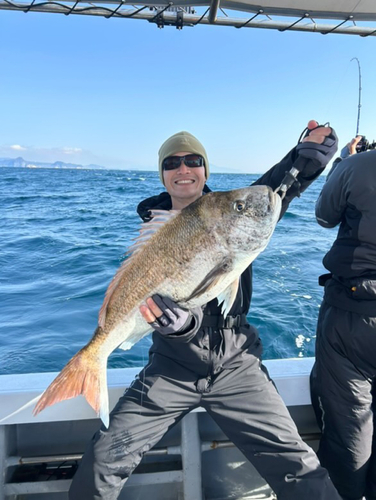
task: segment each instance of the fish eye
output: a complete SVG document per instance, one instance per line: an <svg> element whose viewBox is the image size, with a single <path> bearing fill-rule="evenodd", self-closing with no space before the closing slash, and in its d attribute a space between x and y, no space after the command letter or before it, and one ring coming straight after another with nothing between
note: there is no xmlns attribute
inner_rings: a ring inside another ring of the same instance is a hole
<svg viewBox="0 0 376 500"><path fill-rule="evenodd" d="M235 211L239 213L243 211L245 209L246 205L244 201L238 200L236 202L235 200L233 207Z"/></svg>

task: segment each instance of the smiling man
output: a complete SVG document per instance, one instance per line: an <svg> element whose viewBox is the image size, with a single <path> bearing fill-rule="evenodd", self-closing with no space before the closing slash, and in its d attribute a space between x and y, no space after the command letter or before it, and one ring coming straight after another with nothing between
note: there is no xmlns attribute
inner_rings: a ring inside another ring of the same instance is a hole
<svg viewBox="0 0 376 500"><path fill-rule="evenodd" d="M198 406L205 408L227 436L242 452L272 487L279 500L336 500L340 499L325 470L320 465L315 453L301 439L290 415L261 362L262 346L257 330L247 321L252 292L252 266L248 266L241 276L235 299L227 317L223 316L218 300L214 299L203 307L188 311L182 308L167 297L151 296L140 309L145 319L154 330L149 362L118 402L111 414L109 428L102 427L90 443L73 481L70 493L70 500L116 500L124 484L146 452L160 440L162 436L186 414ZM159 150L159 174L166 191L141 202L138 207L138 213L145 222L152 219L151 210L181 210L210 190L205 183L209 176L209 163L205 148L194 136L187 132L179 132L166 140ZM285 158L257 180L254 184L267 185L276 191L299 156L306 160L297 180L287 191L282 203L281 217L293 198L305 190L321 173L337 149L337 138L331 127L318 127L315 121L308 123L308 136L287 154Z"/></svg>
<svg viewBox="0 0 376 500"><path fill-rule="evenodd" d="M209 164L206 152L202 144L192 135L184 131L176 134L169 138L161 147L159 153L159 170L160 178L171 198L172 202L172 209L180 210L197 199L201 196L207 179L209 176ZM186 151L182 151L185 147Z"/></svg>

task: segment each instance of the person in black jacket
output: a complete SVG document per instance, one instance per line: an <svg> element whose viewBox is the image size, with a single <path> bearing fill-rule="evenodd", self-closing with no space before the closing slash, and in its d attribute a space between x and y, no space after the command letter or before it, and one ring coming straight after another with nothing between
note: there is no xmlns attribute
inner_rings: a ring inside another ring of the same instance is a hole
<svg viewBox="0 0 376 500"><path fill-rule="evenodd" d="M336 159L316 204L316 215L318 223L323 227L332 228L339 224L337 237L322 263L330 273L320 277L320 284L325 286L324 296L318 319L316 345L316 359L311 375L311 392L318 423L323 430L318 453L321 462L328 470L333 482L344 499L357 500L363 499L376 500L376 431L375 424L376 332L376 150L355 154L360 135L351 141L342 151L343 160Z"/></svg>
<svg viewBox="0 0 376 500"><path fill-rule="evenodd" d="M142 458L143 454L156 444L165 433L185 415L198 406L204 407L230 439L252 463L273 489L280 500L336 500L340 498L330 480L327 471L321 467L315 454L301 439L294 423L261 362L262 346L256 329L248 323L246 316L250 305L252 290L252 266L241 275L237 295L229 314L225 320L216 299L201 308L190 311L181 308L167 297L153 296L140 308L144 317L154 329L149 362L111 412L109 429L102 427L90 443L70 489L70 500L116 499L125 482ZM159 174L167 191L141 202L137 210L144 222L152 218L150 210L159 209L167 210L184 208L210 190L205 184L209 174L209 163L205 149L197 139L187 132L179 132L165 141L159 152ZM281 217L293 198L305 190L320 174L336 151L337 139L331 127L317 127L317 122L311 121L308 128L309 135L282 160L254 183L268 185L276 191L296 160L303 159L297 181L291 185L283 199Z"/></svg>

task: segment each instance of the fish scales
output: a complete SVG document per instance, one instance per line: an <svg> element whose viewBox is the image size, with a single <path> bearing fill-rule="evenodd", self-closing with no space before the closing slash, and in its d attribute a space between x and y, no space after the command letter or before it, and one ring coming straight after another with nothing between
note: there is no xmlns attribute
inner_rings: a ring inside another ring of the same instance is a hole
<svg viewBox="0 0 376 500"><path fill-rule="evenodd" d="M187 250L188 245L191 241L190 252L204 246L204 241L207 237L199 220L194 217L185 218L181 224L181 218L177 217L164 226L150 239L149 244L142 249L136 256L132 266L128 266L120 282L117 293L110 302L106 317L106 326L105 330L109 330L109 324L114 312L118 321L119 313L126 314L142 301L149 296L151 291L155 292L162 286L166 279L184 281L184 266L193 258Z"/></svg>

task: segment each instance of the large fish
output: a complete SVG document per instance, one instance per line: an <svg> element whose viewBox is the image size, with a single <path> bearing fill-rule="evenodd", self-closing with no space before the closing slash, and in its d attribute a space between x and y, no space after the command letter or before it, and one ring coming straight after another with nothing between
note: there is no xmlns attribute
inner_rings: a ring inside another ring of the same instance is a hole
<svg viewBox="0 0 376 500"><path fill-rule="evenodd" d="M139 308L150 295L157 294L169 297L187 309L203 305L217 297L225 317L228 313L237 293L240 275L266 246L273 232L279 217L281 206L281 197L266 186L253 186L226 192L214 192L206 194L179 212L155 211L151 222L142 225L139 237L130 249L131 255L118 270L108 288L99 315L98 325L91 340L67 364L42 395L34 410L35 415L51 404L83 394L107 427L109 420L108 398L106 368L109 355L117 348L128 349L152 330L140 313Z"/></svg>

